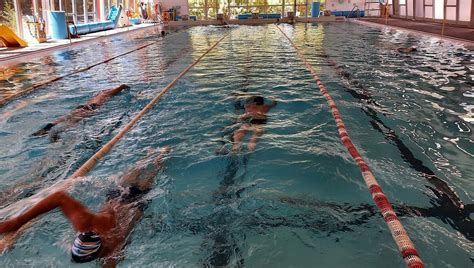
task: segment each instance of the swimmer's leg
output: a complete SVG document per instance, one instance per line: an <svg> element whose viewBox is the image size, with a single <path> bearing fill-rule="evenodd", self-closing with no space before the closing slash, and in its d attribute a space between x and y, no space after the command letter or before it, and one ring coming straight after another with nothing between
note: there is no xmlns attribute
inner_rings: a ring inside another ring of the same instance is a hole
<svg viewBox="0 0 474 268"><path fill-rule="evenodd" d="M52 123L48 123L46 126L32 134L32 136L42 136L48 134L48 132L57 124Z"/></svg>
<svg viewBox="0 0 474 268"><path fill-rule="evenodd" d="M248 144L248 150L249 152L253 152L254 151L256 147L256 143L258 138L259 137L263 135L263 130L262 126L258 125L254 125L253 128L253 133Z"/></svg>
<svg viewBox="0 0 474 268"><path fill-rule="evenodd" d="M234 140L233 149L232 147L233 152L237 152L239 148L241 142L244 137L249 129L250 125L248 124L243 124L238 130L234 132Z"/></svg>

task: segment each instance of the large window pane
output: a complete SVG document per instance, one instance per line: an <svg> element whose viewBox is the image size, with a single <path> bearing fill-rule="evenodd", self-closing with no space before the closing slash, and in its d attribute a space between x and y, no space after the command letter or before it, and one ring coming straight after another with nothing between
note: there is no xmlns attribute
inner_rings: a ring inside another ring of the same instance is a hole
<svg viewBox="0 0 474 268"><path fill-rule="evenodd" d="M446 19L449 20L456 20L456 7L447 7L446 10Z"/></svg>
<svg viewBox="0 0 474 268"><path fill-rule="evenodd" d="M0 23L5 25L10 28L18 34L17 30L17 26L16 15L15 13L13 0L7 0L4 2L0 1L0 8L1 6L0 13Z"/></svg>
<svg viewBox="0 0 474 268"><path fill-rule="evenodd" d="M462 21L470 21L471 17L471 8L472 8L471 4L471 0L460 0L459 5L459 20Z"/></svg>
<svg viewBox="0 0 474 268"><path fill-rule="evenodd" d="M425 6L425 18L433 18L433 7L431 6Z"/></svg>
<svg viewBox="0 0 474 268"><path fill-rule="evenodd" d="M406 6L404 5L405 6L400 6L400 15L402 16L406 16Z"/></svg>
<svg viewBox="0 0 474 268"><path fill-rule="evenodd" d="M95 20L94 13L94 5L93 1L95 0L87 0L87 5L88 21L90 22Z"/></svg>
<svg viewBox="0 0 474 268"><path fill-rule="evenodd" d="M215 19L217 16L218 11L219 13L219 1L217 0L208 0L208 18L211 19ZM220 12L223 13L223 11Z"/></svg>
<svg viewBox="0 0 474 268"><path fill-rule="evenodd" d="M203 0L189 0L188 3L190 9L195 8L204 8L205 4L205 1Z"/></svg>
<svg viewBox="0 0 474 268"><path fill-rule="evenodd" d="M444 17L444 0L435 0L434 6L435 14L435 19L443 19Z"/></svg>
<svg viewBox="0 0 474 268"><path fill-rule="evenodd" d="M83 2L85 0L76 0L75 3L75 9L76 13L77 23L84 23L85 19L84 21Z"/></svg>
<svg viewBox="0 0 474 268"><path fill-rule="evenodd" d="M196 16L198 20L199 19L201 20L205 18L204 8L190 8L189 11L189 15L192 16Z"/></svg>

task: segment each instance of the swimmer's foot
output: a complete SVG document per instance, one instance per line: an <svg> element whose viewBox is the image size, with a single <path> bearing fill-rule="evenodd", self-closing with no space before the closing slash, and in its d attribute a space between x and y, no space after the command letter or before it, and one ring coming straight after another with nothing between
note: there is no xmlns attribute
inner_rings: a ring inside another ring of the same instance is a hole
<svg viewBox="0 0 474 268"><path fill-rule="evenodd" d="M230 153L229 147L228 149L226 146L226 144L224 144L221 146L217 149L216 148L215 154L218 155L226 155Z"/></svg>
<svg viewBox="0 0 474 268"><path fill-rule="evenodd" d="M251 152L255 151L256 147L256 142L249 142L248 147L248 151Z"/></svg>
<svg viewBox="0 0 474 268"><path fill-rule="evenodd" d="M239 145L240 144L236 143L232 146L232 151L235 155L236 154L239 152Z"/></svg>
<svg viewBox="0 0 474 268"><path fill-rule="evenodd" d="M56 125L52 123L48 123L46 126L32 134L32 136L42 136L48 134L48 133L51 129L52 128Z"/></svg>

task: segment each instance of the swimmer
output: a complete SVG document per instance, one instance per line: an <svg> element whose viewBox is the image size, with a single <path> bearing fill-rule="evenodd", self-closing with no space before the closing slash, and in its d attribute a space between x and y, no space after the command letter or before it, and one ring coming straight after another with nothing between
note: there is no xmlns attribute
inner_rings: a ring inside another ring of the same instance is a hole
<svg viewBox="0 0 474 268"><path fill-rule="evenodd" d="M154 179L163 167L163 157L170 152L169 147L165 147L158 151L153 151L124 173L120 182L120 187L111 191L107 195L107 200L103 205L100 211L96 213L91 211L77 200L72 197L64 191L58 191L48 196L19 216L0 222L0 234L16 231L22 226L37 217L57 208L68 218L77 234L71 249L72 261L79 263L89 262L99 257L104 266L114 267L133 227L141 218L148 202L144 197L152 188Z"/></svg>
<svg viewBox="0 0 474 268"><path fill-rule="evenodd" d="M410 53L415 52L418 50L414 47L410 47L404 48L405 47L401 47L396 49L398 50L396 51L403 53Z"/></svg>
<svg viewBox="0 0 474 268"><path fill-rule="evenodd" d="M267 123L267 114L271 108L273 108L277 103L274 97L269 97L273 102L269 105L264 104L264 98L260 96L256 96L248 99L245 108L245 113L239 117L238 122L242 123L239 129L234 132L233 141L234 139L233 151L236 152L238 151L240 144L242 140L245 136L248 131L252 131L252 136L248 144L248 150L251 152L255 150L257 138L263 134L263 125Z"/></svg>
<svg viewBox="0 0 474 268"><path fill-rule="evenodd" d="M100 92L99 94L95 96L84 105L80 105L75 108L69 115L63 116L51 123L48 123L46 126L32 134L34 136L40 136L48 134L51 129L58 124L63 123L68 127L73 126L84 118L91 116L101 105L105 103L107 99L118 94L123 90L129 88L127 85L120 85L118 87Z"/></svg>

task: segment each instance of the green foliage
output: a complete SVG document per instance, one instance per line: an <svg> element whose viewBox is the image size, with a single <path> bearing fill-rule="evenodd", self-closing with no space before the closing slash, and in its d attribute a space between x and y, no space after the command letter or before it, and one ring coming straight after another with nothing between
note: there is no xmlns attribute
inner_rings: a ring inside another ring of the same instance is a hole
<svg viewBox="0 0 474 268"><path fill-rule="evenodd" d="M14 8L7 0L4 4L4 7L2 11L0 11L0 19L4 21L5 21L5 25L9 27L14 31L16 30L16 16Z"/></svg>

